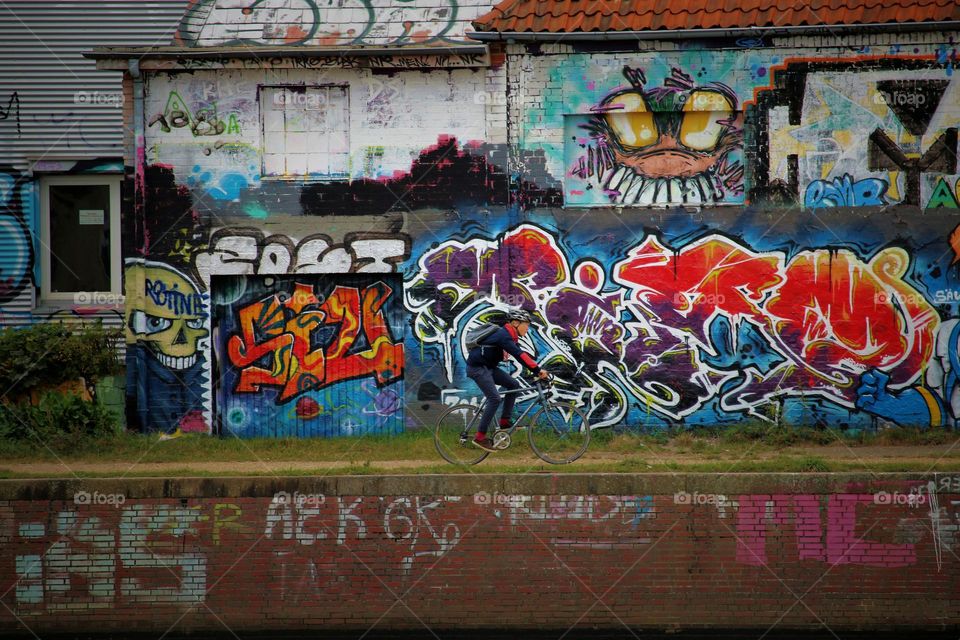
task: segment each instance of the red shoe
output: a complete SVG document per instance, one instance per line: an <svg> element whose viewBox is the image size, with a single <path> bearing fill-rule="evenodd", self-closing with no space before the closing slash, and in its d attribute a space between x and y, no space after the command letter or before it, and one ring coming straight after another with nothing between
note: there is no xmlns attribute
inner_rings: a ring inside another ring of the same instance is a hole
<svg viewBox="0 0 960 640"><path fill-rule="evenodd" d="M481 434L477 434L477 436L472 440L472 444L486 451L491 452L497 451L494 447L492 440L484 435L481 438Z"/></svg>

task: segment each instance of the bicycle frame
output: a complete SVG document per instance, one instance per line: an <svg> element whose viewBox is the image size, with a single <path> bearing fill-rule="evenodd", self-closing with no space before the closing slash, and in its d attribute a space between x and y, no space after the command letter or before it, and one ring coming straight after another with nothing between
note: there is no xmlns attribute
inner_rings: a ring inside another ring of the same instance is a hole
<svg viewBox="0 0 960 640"><path fill-rule="evenodd" d="M516 399L523 404L519 414L506 429L494 429L492 446L481 446L485 451L473 450L469 432L478 427L478 422L489 405L484 396L477 404L462 402L449 408L438 418L434 436L434 445L441 456L453 464L476 464L486 458L490 451L508 449L515 431L526 428L531 450L539 459L552 464L568 464L581 457L589 445L590 428L587 416L575 403L556 399L548 381L538 379L532 384L519 380L517 389L499 392L503 395L523 395ZM472 453L464 453L463 447L471 449Z"/></svg>
<svg viewBox="0 0 960 640"><path fill-rule="evenodd" d="M521 379L517 380L521 386L517 389L513 390L501 391L500 395L520 394L524 392L536 391L537 395L526 400L518 398L518 402L523 403L525 407L518 417L514 418L512 426L504 431L512 436L526 416L536 407L546 407L547 397L545 393L546 385L539 381L532 385L527 384ZM487 400L485 396L478 406L474 419L467 423L461 433L461 437L467 436L473 428L476 421L480 419L487 404Z"/></svg>

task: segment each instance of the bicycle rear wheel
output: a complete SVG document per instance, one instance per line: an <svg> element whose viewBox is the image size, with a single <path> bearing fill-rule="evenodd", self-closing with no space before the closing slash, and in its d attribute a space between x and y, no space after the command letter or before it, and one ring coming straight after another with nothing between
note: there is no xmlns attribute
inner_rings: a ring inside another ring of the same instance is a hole
<svg viewBox="0 0 960 640"><path fill-rule="evenodd" d="M574 461L583 455L589 444L591 432L587 417L583 411L573 403L563 402L548 402L532 416L528 431L530 447L538 457L552 464L566 464Z"/></svg>
<svg viewBox="0 0 960 640"><path fill-rule="evenodd" d="M461 404L452 407L443 413L437 421L434 440L437 451L447 461L456 465L474 465L486 458L491 453L475 446L471 442L479 420L479 412L477 407L467 404Z"/></svg>

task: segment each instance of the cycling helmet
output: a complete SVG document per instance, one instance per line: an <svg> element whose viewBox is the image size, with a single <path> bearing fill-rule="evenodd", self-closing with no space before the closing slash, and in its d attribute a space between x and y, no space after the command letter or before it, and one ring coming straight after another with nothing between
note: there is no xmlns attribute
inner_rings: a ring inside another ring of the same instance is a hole
<svg viewBox="0 0 960 640"><path fill-rule="evenodd" d="M508 321L518 321L532 323L533 319L530 313L523 309L514 309L509 311L507 315Z"/></svg>

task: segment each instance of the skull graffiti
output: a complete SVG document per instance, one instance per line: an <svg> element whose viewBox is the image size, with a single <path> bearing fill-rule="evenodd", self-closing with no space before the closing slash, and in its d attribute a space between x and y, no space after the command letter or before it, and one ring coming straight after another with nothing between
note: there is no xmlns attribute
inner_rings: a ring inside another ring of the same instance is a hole
<svg viewBox="0 0 960 640"><path fill-rule="evenodd" d="M197 362L199 340L207 336L202 298L194 285L184 276L166 265L148 262L132 264L125 269L125 290L127 305L125 322L126 344L141 344L166 367L177 370L186 370Z"/></svg>

